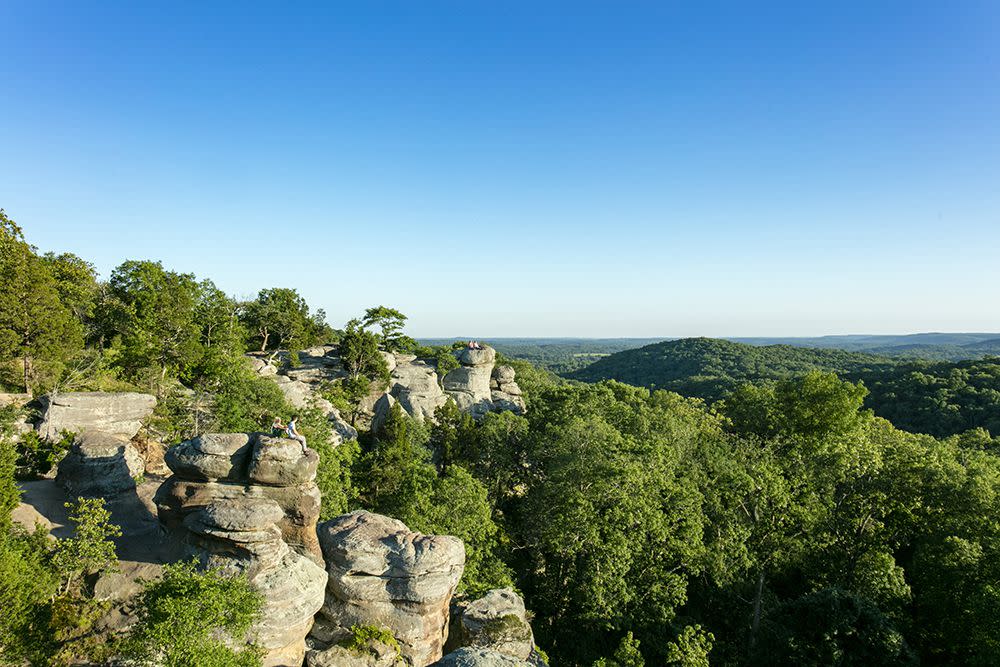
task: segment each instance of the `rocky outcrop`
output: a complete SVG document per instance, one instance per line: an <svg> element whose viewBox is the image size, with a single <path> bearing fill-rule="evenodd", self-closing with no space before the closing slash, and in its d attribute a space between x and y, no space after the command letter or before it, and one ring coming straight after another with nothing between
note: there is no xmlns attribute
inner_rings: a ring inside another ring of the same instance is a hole
<svg viewBox="0 0 1000 667"><path fill-rule="evenodd" d="M446 403L447 398L439 383L439 378L433 367L426 362L418 360L412 355L396 354L395 358L396 362L390 376L389 394L412 416L418 420L433 419L435 410Z"/></svg>
<svg viewBox="0 0 1000 667"><path fill-rule="evenodd" d="M143 421L151 415L156 405L156 398L152 395L127 392L114 393L100 392L76 392L46 395L41 398L41 419L35 427L41 438L53 441L58 439L63 431L78 433L85 430L99 431L107 434L123 436L127 440L135 436L141 428Z"/></svg>
<svg viewBox="0 0 1000 667"><path fill-rule="evenodd" d="M287 351L266 356L262 353L247 354L250 366L258 375L271 378L278 386L288 403L298 409L317 408L324 412L334 430L334 441L331 445L336 446L345 441L357 438L357 430L345 421L333 405L319 394L319 387L324 383L348 377L335 346L326 345L311 348L297 352L298 363L294 365Z"/></svg>
<svg viewBox="0 0 1000 667"><path fill-rule="evenodd" d="M448 654L438 661L434 663L434 667L531 667L532 663L491 649L464 647Z"/></svg>
<svg viewBox="0 0 1000 667"><path fill-rule="evenodd" d="M344 646L335 645L323 650L313 650L308 652L306 656L306 667L407 667L407 663L402 658L397 648L377 639L370 639L361 646L349 648Z"/></svg>
<svg viewBox="0 0 1000 667"><path fill-rule="evenodd" d="M374 625L389 630L399 643L402 655L410 664L422 667L440 658L447 637L449 605L464 568L465 553L462 541L452 536L428 536L413 532L398 520L364 511L357 511L336 518L319 526L320 541L329 574L326 599L312 632L313 639L320 644L331 645L348 638L353 625Z"/></svg>
<svg viewBox="0 0 1000 667"><path fill-rule="evenodd" d="M526 410L526 406L521 389L515 380L515 369L508 365L502 365L494 368L490 381L491 397L495 410L506 410L522 415Z"/></svg>
<svg viewBox="0 0 1000 667"><path fill-rule="evenodd" d="M453 605L448 648L468 647L491 649L521 660L528 660L534 648L534 639L523 601L519 595L511 589L493 589L477 600L459 602Z"/></svg>
<svg viewBox="0 0 1000 667"><path fill-rule="evenodd" d="M256 434L206 434L167 449L165 461L174 474L161 485L155 496L158 516L163 523L172 528L180 527L187 516L219 500L264 499L273 501L283 512L276 521L283 541L316 563L322 565L322 557L316 534L316 525L320 512L321 496L314 481L319 457L312 449L303 454L297 441Z"/></svg>
<svg viewBox="0 0 1000 667"><path fill-rule="evenodd" d="M460 367L449 372L444 379L444 389L462 410L469 412L476 416L481 416L492 409L490 382L496 356L495 350L487 345L480 349L462 348L456 354Z"/></svg>
<svg viewBox="0 0 1000 667"><path fill-rule="evenodd" d="M136 488L135 479L144 473L144 462L142 457L130 442L121 437L96 431L84 431L77 435L68 453L59 464L56 480L71 496L81 496L111 498Z"/></svg>
<svg viewBox="0 0 1000 667"><path fill-rule="evenodd" d="M270 666L301 665L306 652L305 639L324 600L327 576L319 556L315 528L319 513L320 495L314 481L319 457L311 449L303 453L299 442L255 434L210 434L188 441L168 450L165 460L174 474L158 489L155 499L161 520L179 532L203 566L246 575L265 600L262 617L253 630L254 640L267 651L263 664Z"/></svg>
<svg viewBox="0 0 1000 667"><path fill-rule="evenodd" d="M254 641L266 651L264 664L274 666L301 665L306 650L305 639L312 625L314 615L322 605L327 575L322 567L292 550L281 538L281 532L276 523L284 512L274 501L263 498L241 498L216 501L189 515L184 521L192 551L200 558L203 566L217 568L228 574L244 574L262 596L264 601L261 618L250 633Z"/></svg>

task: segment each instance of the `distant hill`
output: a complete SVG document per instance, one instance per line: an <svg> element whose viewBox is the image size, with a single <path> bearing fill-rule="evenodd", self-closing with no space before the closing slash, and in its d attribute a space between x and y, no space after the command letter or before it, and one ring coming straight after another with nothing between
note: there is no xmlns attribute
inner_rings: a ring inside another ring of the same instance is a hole
<svg viewBox="0 0 1000 667"><path fill-rule="evenodd" d="M832 371L842 375L893 368L898 362L889 358L858 352L851 352L838 349L819 349L782 345L759 346L710 338L690 338L662 342L616 353L598 360L586 367L568 374L569 378L589 382L614 379L630 384L670 390L686 395L715 400L737 385L747 382L793 377L812 370Z"/></svg>
<svg viewBox="0 0 1000 667"><path fill-rule="evenodd" d="M952 361L894 358L861 352L780 345L757 346L718 339L691 338L662 342L612 354L568 375L572 379L591 382L612 379L635 385L671 390L684 395L715 401L740 384L794 377L813 370L835 372L846 380L863 382L870 392L865 404L901 429L944 437L975 428L984 428L994 435L1000 435L1000 356ZM1000 341L992 340L971 344L977 350L991 350Z"/></svg>

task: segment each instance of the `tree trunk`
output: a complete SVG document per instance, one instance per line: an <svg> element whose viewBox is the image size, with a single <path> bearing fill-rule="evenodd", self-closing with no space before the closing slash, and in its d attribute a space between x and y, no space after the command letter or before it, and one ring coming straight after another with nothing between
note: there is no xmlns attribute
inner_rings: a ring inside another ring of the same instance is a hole
<svg viewBox="0 0 1000 667"><path fill-rule="evenodd" d="M25 393L31 394L31 384L30 382L33 375L32 362L30 354L29 355L26 351L23 356L23 378Z"/></svg>
<svg viewBox="0 0 1000 667"><path fill-rule="evenodd" d="M753 648L755 644L757 631L759 627L761 611L762 593L765 580L765 569L762 567L759 574L756 588L756 592L754 602L754 608L750 638L750 647Z"/></svg>
<svg viewBox="0 0 1000 667"><path fill-rule="evenodd" d="M262 345L259 352L265 352L270 333L265 330L261 330L262 340Z"/></svg>

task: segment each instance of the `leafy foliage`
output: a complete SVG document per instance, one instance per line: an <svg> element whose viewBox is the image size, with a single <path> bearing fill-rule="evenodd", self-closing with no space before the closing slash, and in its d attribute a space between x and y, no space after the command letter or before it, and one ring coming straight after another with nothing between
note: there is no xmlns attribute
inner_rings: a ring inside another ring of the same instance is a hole
<svg viewBox="0 0 1000 667"><path fill-rule="evenodd" d="M199 571L193 563L177 563L166 567L162 579L148 583L142 595L139 622L124 645L124 655L140 665L172 667L254 667L261 664L262 651L251 643L242 648L231 648L225 641L226 636L236 639L245 637L261 613L263 599L243 577L227 577L215 570Z"/></svg>

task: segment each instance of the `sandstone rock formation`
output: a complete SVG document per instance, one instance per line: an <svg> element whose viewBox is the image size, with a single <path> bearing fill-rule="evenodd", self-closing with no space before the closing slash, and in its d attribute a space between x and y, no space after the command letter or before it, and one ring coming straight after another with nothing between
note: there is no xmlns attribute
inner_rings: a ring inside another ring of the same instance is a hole
<svg viewBox="0 0 1000 667"><path fill-rule="evenodd" d="M164 459L174 474L161 485L155 496L158 516L164 524L173 528L179 527L187 516L218 500L268 499L278 504L284 514L276 520L283 541L316 563L323 565L315 528L320 512L320 492L314 481L319 456L311 449L303 456L299 442L255 434L206 434L170 448Z"/></svg>
<svg viewBox="0 0 1000 667"><path fill-rule="evenodd" d="M389 394L412 416L418 420L433 419L434 411L446 403L447 398L439 383L438 375L432 366L426 362L418 360L414 355L397 354L394 358L396 362L390 376Z"/></svg>
<svg viewBox="0 0 1000 667"><path fill-rule="evenodd" d="M117 436L88 429L77 435L71 448L58 467L56 482L74 496L81 496L110 498L136 488L135 479L144 473L144 462L142 457L129 441Z"/></svg>
<svg viewBox="0 0 1000 667"><path fill-rule="evenodd" d="M449 372L444 379L444 387L450 397L454 399L459 408L480 417L492 409L490 382L496 356L495 350L487 346L480 349L462 348L456 354L460 367Z"/></svg>
<svg viewBox="0 0 1000 667"><path fill-rule="evenodd" d="M387 643L370 638L363 646L356 648L348 648L343 646L335 645L323 650L313 650L308 652L306 656L306 667L407 667L407 663L402 659L398 650Z"/></svg>
<svg viewBox="0 0 1000 667"><path fill-rule="evenodd" d="M326 599L312 632L313 639L320 645L331 645L349 637L351 627L357 625L374 625L389 630L400 644L402 656L412 665L423 667L440 658L447 637L449 605L464 568L465 553L462 541L452 536L427 536L411 531L401 521L364 511L356 511L326 522L319 527L319 536L329 575Z"/></svg>
<svg viewBox="0 0 1000 667"><path fill-rule="evenodd" d="M459 602L453 605L448 648L466 647L491 649L521 660L528 660L534 648L534 639L522 598L510 588L491 590L477 600Z"/></svg>
<svg viewBox="0 0 1000 667"><path fill-rule="evenodd" d="M464 647L448 654L434 664L435 667L530 667L532 663L491 649Z"/></svg>
<svg viewBox="0 0 1000 667"><path fill-rule="evenodd" d="M495 410L505 410L514 412L522 415L526 410L526 406L521 389L515 380L515 371L512 366L502 365L493 369L490 384L491 390L490 394Z"/></svg>
<svg viewBox="0 0 1000 667"><path fill-rule="evenodd" d="M79 432L86 430L98 431L130 439L137 434L142 425L142 421L151 415L156 405L156 398L152 395L128 392L113 393L101 392L76 392L47 395L41 398L41 418L36 428L41 438L48 440L58 440L62 431Z"/></svg>
<svg viewBox="0 0 1000 667"><path fill-rule="evenodd" d="M174 473L159 489L155 497L161 521L181 532L191 550L205 566L216 567L226 572L247 574L250 583L262 593L265 602L261 621L254 628L255 641L266 650L265 666L301 665L305 654L305 639L324 600L327 575L319 559L315 527L319 512L320 495L314 481L319 457L311 450L303 453L298 442L255 434L212 434L189 440L169 450L164 460Z"/></svg>

